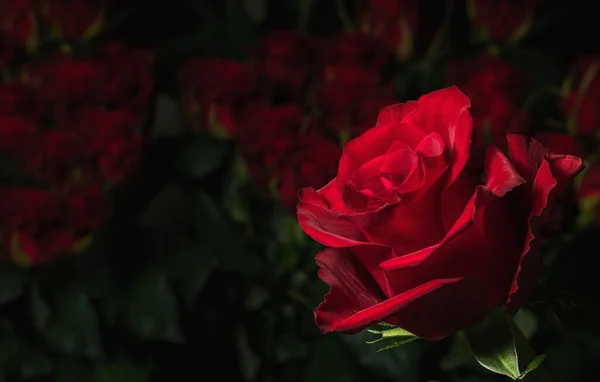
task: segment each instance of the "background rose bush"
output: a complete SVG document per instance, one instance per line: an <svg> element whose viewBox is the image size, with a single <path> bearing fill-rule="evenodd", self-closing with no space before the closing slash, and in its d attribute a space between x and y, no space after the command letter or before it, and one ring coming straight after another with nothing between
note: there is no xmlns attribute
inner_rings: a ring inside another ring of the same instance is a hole
<svg viewBox="0 0 600 382"><path fill-rule="evenodd" d="M587 38L594 30L593 10L552 1L510 2L500 7L494 1L224 1L101 1L93 2L8 0L0 4L0 238L3 263L0 269L0 369L5 380L94 381L198 380L297 381L482 381L503 380L477 365L459 335L434 342L418 341L384 352L364 343L378 337L364 331L354 335L320 334L312 313L328 290L318 278L314 255L324 249L301 231L294 214L300 188L322 188L336 175L344 144L375 125L381 107L419 98L423 94L454 84L471 99L474 136L468 155L484 166L485 147L492 143L508 154L507 133L529 134L556 154L582 156L588 168L573 182L562 182L553 191L544 215L534 224L543 261L539 282L516 319L559 381L587 381L597 376L597 289L592 261L597 237L598 198L594 107L596 42ZM358 209L374 208L394 195L382 193L375 199L364 198L364 188L347 192ZM328 250L318 258L321 266L345 248ZM413 248L420 249L423 240L435 239L415 235ZM468 313L453 306L448 318ZM462 207L474 192L460 193ZM447 164L457 168L455 154ZM506 244L497 250L513 254ZM423 323L441 318L422 317ZM449 141L440 133L446 149Z"/></svg>

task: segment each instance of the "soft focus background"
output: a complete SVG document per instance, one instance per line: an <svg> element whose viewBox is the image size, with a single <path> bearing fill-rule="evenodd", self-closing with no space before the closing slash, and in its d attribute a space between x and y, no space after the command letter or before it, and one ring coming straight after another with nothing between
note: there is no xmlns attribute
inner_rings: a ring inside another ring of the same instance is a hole
<svg viewBox="0 0 600 382"><path fill-rule="evenodd" d="M546 283L516 318L535 348L548 354L546 362L558 382L594 381L600 376L599 289L594 258L598 256L600 183L600 164L595 163L600 118L600 48L597 4L546 0L474 0L468 1L344 0L0 0L0 381L123 382L170 381L324 381L469 382L504 381L476 364L460 335L433 343L419 341L378 353L383 344L366 345L377 337L365 332L354 336L320 333L311 314L328 289L317 277L314 256L320 248L298 228L294 211L299 188L322 186L334 176L343 143L373 126L380 108L454 83L471 98L475 130L473 156L489 141L501 145L507 132L529 133L557 152L584 156L588 168L554 205L545 230Z"/></svg>

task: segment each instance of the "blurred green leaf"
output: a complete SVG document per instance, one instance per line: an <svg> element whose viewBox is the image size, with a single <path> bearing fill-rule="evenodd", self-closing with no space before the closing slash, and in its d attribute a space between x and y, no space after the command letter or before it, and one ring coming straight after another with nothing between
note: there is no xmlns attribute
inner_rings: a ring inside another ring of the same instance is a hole
<svg viewBox="0 0 600 382"><path fill-rule="evenodd" d="M250 311L254 311L259 309L268 301L271 296L270 292L266 289L261 287L254 287L250 288L246 297L244 306L246 310Z"/></svg>
<svg viewBox="0 0 600 382"><path fill-rule="evenodd" d="M192 136L186 142L184 146L181 150L177 159L177 168L179 173L184 179L197 178L210 174L222 166L230 147L225 143L208 137Z"/></svg>
<svg viewBox="0 0 600 382"><path fill-rule="evenodd" d="M243 375L246 381L251 382L256 381L260 367L260 359L254 352L250 347L248 339L246 332L242 328L238 328L237 341L237 346L239 354L239 358Z"/></svg>
<svg viewBox="0 0 600 382"><path fill-rule="evenodd" d="M22 354L24 349L24 345L20 339L16 338L7 338L0 341L0 370L5 376L14 374L18 373L20 365L21 359Z"/></svg>
<svg viewBox="0 0 600 382"><path fill-rule="evenodd" d="M53 362L47 357L37 352L29 351L24 357L21 364L21 377L25 379L29 379L46 375L50 374L53 370Z"/></svg>
<svg viewBox="0 0 600 382"><path fill-rule="evenodd" d="M480 364L489 370L509 377L515 380L520 379L540 365L543 358L538 358L513 320L503 314L493 312L481 323L464 331L474 355Z"/></svg>
<svg viewBox="0 0 600 382"><path fill-rule="evenodd" d="M276 348L276 358L279 363L284 363L303 358L308 353L308 348L305 342L301 341L301 339L295 336L288 334L284 334L279 337L277 341Z"/></svg>
<svg viewBox="0 0 600 382"><path fill-rule="evenodd" d="M405 345L388 350L384 352L377 352L377 349L367 344L367 341L372 340L371 336L368 332L364 331L353 335L341 335L341 337L358 359L359 363L371 370L372 372L387 378L391 378L399 382L420 382L417 367L420 358L426 344L425 342L419 341L407 343Z"/></svg>
<svg viewBox="0 0 600 382"><path fill-rule="evenodd" d="M463 331L459 331L454 334L452 338L452 342L449 351L440 359L440 367L444 372L449 373L454 372L460 369L479 374L485 373L494 376L496 375L486 369L482 368L478 361L474 358L467 339Z"/></svg>
<svg viewBox="0 0 600 382"><path fill-rule="evenodd" d="M39 330L42 330L48 323L51 318L52 313L52 309L42 296L38 286L34 285L31 289L29 297L29 303L33 321L34 326Z"/></svg>
<svg viewBox="0 0 600 382"><path fill-rule="evenodd" d="M267 0L243 0L243 4L246 11L251 20L258 24L265 20L268 11Z"/></svg>
<svg viewBox="0 0 600 382"><path fill-rule="evenodd" d="M58 293L52 306L52 318L49 324L44 330L44 336L46 340L53 349L68 355L77 355L92 358L97 358L102 357L103 353L100 340L97 316L95 311L87 295L80 290L72 289L63 290Z"/></svg>
<svg viewBox="0 0 600 382"><path fill-rule="evenodd" d="M56 382L90 381L93 377L93 370L88 363L72 358L63 358L58 361L55 366L55 371L53 375L52 381Z"/></svg>
<svg viewBox="0 0 600 382"><path fill-rule="evenodd" d="M217 252L218 268L229 271L237 271L249 275L256 275L262 271L264 264L260 258L243 247L239 233L234 231L232 223L227 219L227 215L220 207L210 195L200 191L192 193L190 202L192 217L192 223L198 236L202 242L206 244Z"/></svg>
<svg viewBox="0 0 600 382"><path fill-rule="evenodd" d="M373 382L375 378L366 378L364 374L358 367L353 355L342 342L338 335L321 335L314 343L309 351L310 357L308 363L304 369L303 382L327 382L331 381L340 382L359 382L368 380Z"/></svg>
<svg viewBox="0 0 600 382"><path fill-rule="evenodd" d="M167 267L168 274L175 284L181 291L187 306L191 307L194 303L198 294L205 285L217 264L217 261L212 251L204 245L197 243L190 243L176 252L173 256L169 258L169 263Z"/></svg>
<svg viewBox="0 0 600 382"><path fill-rule="evenodd" d="M8 264L0 265L0 306L19 298L23 293L30 280L29 274L24 270Z"/></svg>
<svg viewBox="0 0 600 382"><path fill-rule="evenodd" d="M140 337L147 340L164 340L174 342L183 342L184 338L181 332L178 315L177 302L173 291L165 275L157 271L151 270L146 270L135 279L129 292L128 298L128 302L125 313L125 321L129 329L134 333Z"/></svg>
<svg viewBox="0 0 600 382"><path fill-rule="evenodd" d="M140 367L128 361L119 361L97 366L94 372L94 376L91 382L145 382L150 381L150 374L149 370Z"/></svg>

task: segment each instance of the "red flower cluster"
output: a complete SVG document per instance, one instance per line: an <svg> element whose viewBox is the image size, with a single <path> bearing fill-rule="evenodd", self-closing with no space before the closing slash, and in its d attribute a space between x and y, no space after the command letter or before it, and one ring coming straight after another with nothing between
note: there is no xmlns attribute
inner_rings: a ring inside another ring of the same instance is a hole
<svg viewBox="0 0 600 382"><path fill-rule="evenodd" d="M198 59L187 64L180 72L180 84L183 101L192 129L197 132L204 131L220 138L236 138L251 174L263 188L270 188L291 210L295 208L298 189L307 186L321 187L333 174L340 155L339 144L368 129L382 107L396 102L390 85L382 83L380 74L384 66L394 56L389 46L363 34L346 34L320 40L316 40L286 32L275 32L266 36L252 51L251 60L247 63L224 59Z"/></svg>
<svg viewBox="0 0 600 382"><path fill-rule="evenodd" d="M535 10L544 0L530 0L526 1L518 0L506 0L502 1L488 0L469 0L468 4L469 10L469 15L475 28L484 39L496 42L515 42L523 38L531 28Z"/></svg>
<svg viewBox="0 0 600 382"><path fill-rule="evenodd" d="M0 66L7 63L12 56L14 52L25 49L34 51L42 38L57 38L65 40L89 39L100 31L110 0L81 1L77 0L3 0L0 4Z"/></svg>
<svg viewBox="0 0 600 382"><path fill-rule="evenodd" d="M0 156L2 160L17 168L25 179L30 179L37 186L6 186L0 189L0 231L6 254L32 263L43 262L67 253L103 221L109 209L104 190L123 181L135 165L140 155L141 141L140 128L144 121L142 115L148 104L152 88L151 57L145 52L128 50L122 47L111 46L97 54L82 58L68 55L58 55L48 61L31 63L22 67L17 80L0 85Z"/></svg>
<svg viewBox="0 0 600 382"><path fill-rule="evenodd" d="M357 3L361 31L366 34L372 36L385 43L395 54L399 60L404 61L408 59L412 55L414 47L414 36L418 23L420 1L410 0L358 0Z"/></svg>
<svg viewBox="0 0 600 382"><path fill-rule="evenodd" d="M485 54L451 66L450 71L451 82L454 83L474 101L471 110L473 121L473 155L482 158L488 144L493 143L501 147L506 144L506 134L510 132L523 133L527 127L528 119L526 114L520 110L518 103L524 88L523 84L525 80L521 74L506 62L496 56Z"/></svg>

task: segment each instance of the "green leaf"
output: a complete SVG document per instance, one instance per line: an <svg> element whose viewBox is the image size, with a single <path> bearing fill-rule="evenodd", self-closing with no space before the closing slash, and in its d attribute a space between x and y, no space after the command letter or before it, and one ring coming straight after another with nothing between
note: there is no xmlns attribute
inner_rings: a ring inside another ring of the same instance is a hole
<svg viewBox="0 0 600 382"><path fill-rule="evenodd" d="M12 265L0 265L0 306L17 299L22 295L30 280L29 275L26 271L18 268Z"/></svg>
<svg viewBox="0 0 600 382"><path fill-rule="evenodd" d="M74 288L61 291L57 295L54 301L52 319L48 325L44 330L44 336L49 345L55 350L70 355L77 355L92 358L97 358L102 357L103 353L101 345L96 312L93 307L86 294L79 290Z"/></svg>
<svg viewBox="0 0 600 382"><path fill-rule="evenodd" d="M150 372L147 368L142 368L128 361L119 361L97 366L95 370L92 382L146 382L150 381Z"/></svg>
<svg viewBox="0 0 600 382"><path fill-rule="evenodd" d="M397 327L395 327L390 329L381 331L371 329L367 329L368 333L380 335L379 339L365 342L368 344L374 344L379 342L385 339L393 338L399 340L404 340L408 339L413 340L418 338L417 336L409 332L404 329Z"/></svg>
<svg viewBox="0 0 600 382"><path fill-rule="evenodd" d="M243 5L247 13L251 20L258 24L262 23L266 19L267 15L268 8L266 0L243 0Z"/></svg>
<svg viewBox="0 0 600 382"><path fill-rule="evenodd" d="M167 267L168 274L176 286L181 292L188 307L193 306L197 296L208 280L216 266L217 262L212 251L205 246L197 243L190 243L172 256Z"/></svg>
<svg viewBox="0 0 600 382"><path fill-rule="evenodd" d="M165 275L157 271L151 270L146 270L135 279L130 289L124 318L126 324L131 331L140 337L147 340L164 340L178 343L184 340L179 323L177 303L174 293Z"/></svg>
<svg viewBox="0 0 600 382"><path fill-rule="evenodd" d="M418 341L410 342L400 347L396 347L384 352L379 352L373 347L366 343L371 340L370 335L367 331L352 335L341 335L341 337L358 359L359 363L366 367L374 373L384 377L393 379L399 382L420 382L418 374L417 365L426 344L424 341Z"/></svg>
<svg viewBox="0 0 600 382"><path fill-rule="evenodd" d="M522 378L528 373L538 367L541 363L523 335L512 319L501 313L497 315L494 311L483 322L465 331L474 356L480 364L489 370L502 375L508 376L514 380Z"/></svg>
<svg viewBox="0 0 600 382"><path fill-rule="evenodd" d="M225 143L208 137L193 136L187 140L177 159L177 168L180 175L183 179L199 178L209 174L221 167L229 150L229 146Z"/></svg>
<svg viewBox="0 0 600 382"><path fill-rule="evenodd" d="M256 381L258 374L260 366L260 359L253 351L250 347L247 335L245 331L241 328L238 328L237 341L237 345L242 372L243 375L246 381L251 382Z"/></svg>

